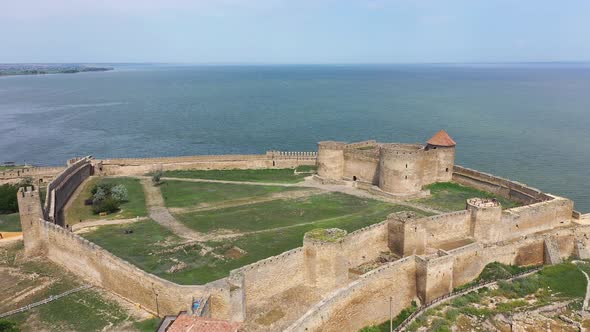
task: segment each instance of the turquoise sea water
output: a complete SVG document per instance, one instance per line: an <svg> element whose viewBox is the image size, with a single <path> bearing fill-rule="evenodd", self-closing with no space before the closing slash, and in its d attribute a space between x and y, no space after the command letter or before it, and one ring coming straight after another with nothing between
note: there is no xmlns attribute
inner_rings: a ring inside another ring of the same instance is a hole
<svg viewBox="0 0 590 332"><path fill-rule="evenodd" d="M0 78L0 161L26 162L42 165L59 165L72 156L91 154L99 158L241 153L262 153L268 149L309 151L316 149L316 141L337 140L351 141L373 139L388 142L424 142L439 129L445 128L457 142L457 163L520 181L574 199L578 209L590 212L590 64L525 64L520 65L427 65L301 66L118 66L111 72Z"/></svg>

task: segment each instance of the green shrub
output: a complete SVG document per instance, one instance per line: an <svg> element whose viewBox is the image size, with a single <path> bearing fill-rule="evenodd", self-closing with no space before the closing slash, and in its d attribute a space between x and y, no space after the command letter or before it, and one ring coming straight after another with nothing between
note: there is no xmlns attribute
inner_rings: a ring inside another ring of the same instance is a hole
<svg viewBox="0 0 590 332"><path fill-rule="evenodd" d="M119 184L111 188L111 194L112 198L120 202L124 202L128 200L128 192L126 188L126 187L121 184Z"/></svg>
<svg viewBox="0 0 590 332"><path fill-rule="evenodd" d="M446 312L445 313L445 317L449 322L453 322L457 318L460 313L457 309L453 308L448 308Z"/></svg>
<svg viewBox="0 0 590 332"><path fill-rule="evenodd" d="M16 323L7 320L1 319L0 320L0 332L18 332L21 330L17 328Z"/></svg>
<svg viewBox="0 0 590 332"><path fill-rule="evenodd" d="M0 186L0 214L5 214L18 212L18 206L17 197L18 187L14 185L6 184Z"/></svg>
<svg viewBox="0 0 590 332"><path fill-rule="evenodd" d="M98 214L102 212L112 213L118 211L120 206L120 202L112 197L109 197L94 204L92 208L94 213Z"/></svg>
<svg viewBox="0 0 590 332"><path fill-rule="evenodd" d="M158 185L161 184L161 177L163 176L163 172L160 170L155 172L154 172L152 176L152 182L154 185Z"/></svg>

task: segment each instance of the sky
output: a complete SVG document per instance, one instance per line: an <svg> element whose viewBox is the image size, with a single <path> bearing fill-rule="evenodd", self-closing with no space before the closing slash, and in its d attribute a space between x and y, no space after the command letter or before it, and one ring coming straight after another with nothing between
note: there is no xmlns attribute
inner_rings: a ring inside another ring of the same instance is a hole
<svg viewBox="0 0 590 332"><path fill-rule="evenodd" d="M590 0L281 0L0 0L0 63L77 62L95 63L106 62L230 63L384 63L590 61Z"/></svg>

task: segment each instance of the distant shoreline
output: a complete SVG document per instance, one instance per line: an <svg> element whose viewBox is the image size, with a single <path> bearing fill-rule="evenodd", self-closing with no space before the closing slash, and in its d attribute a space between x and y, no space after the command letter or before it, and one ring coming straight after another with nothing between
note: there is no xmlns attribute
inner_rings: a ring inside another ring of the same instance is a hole
<svg viewBox="0 0 590 332"><path fill-rule="evenodd" d="M78 65L57 65L53 66L49 65L0 65L0 77L11 76L39 75L56 74L71 74L87 72L101 72L114 70L114 68L110 67L76 66Z"/></svg>

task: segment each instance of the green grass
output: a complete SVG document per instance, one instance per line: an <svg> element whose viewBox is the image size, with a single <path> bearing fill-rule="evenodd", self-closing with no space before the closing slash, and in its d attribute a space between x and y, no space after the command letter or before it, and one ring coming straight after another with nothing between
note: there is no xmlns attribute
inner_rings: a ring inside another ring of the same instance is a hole
<svg viewBox="0 0 590 332"><path fill-rule="evenodd" d="M297 167L294 169L298 172L304 172L315 173L317 170L317 166L315 165L301 165Z"/></svg>
<svg viewBox="0 0 590 332"><path fill-rule="evenodd" d="M167 171L163 172L163 177L184 178L193 178L215 180L236 181L259 182L282 183L296 183L301 181L309 174L294 174L294 169L288 168L284 169L247 169L243 170L239 169L225 170L183 170Z"/></svg>
<svg viewBox="0 0 590 332"><path fill-rule="evenodd" d="M566 262L556 265L546 266L537 273L523 278L510 281L499 281L497 289L484 288L470 292L438 307L439 310L445 310L446 329L450 327L460 314L482 317L492 317L499 313L508 314L565 300L573 301L569 307L573 308L580 307L581 299L585 297L586 285L586 279L577 266L570 262ZM526 268L495 263L490 263L479 276L477 280L487 280L499 278L508 278L512 275L522 271ZM413 331L422 326L427 326L428 317L434 314L429 310L414 322L408 330ZM495 308L490 308L485 306L490 297L503 298L503 301L496 304ZM536 302L530 303L522 298L535 294ZM437 331L435 324L430 324L428 331ZM589 266L580 265L581 269Z"/></svg>
<svg viewBox="0 0 590 332"><path fill-rule="evenodd" d="M4 165L0 166L0 172L14 169L18 168L22 168L24 166L20 165L13 165L9 166Z"/></svg>
<svg viewBox="0 0 590 332"><path fill-rule="evenodd" d="M395 329L398 326L415 311L418 309L416 302L412 301L411 305L403 310L393 319L393 323L391 325L389 320L381 324L363 328L358 332L389 332L391 327Z"/></svg>
<svg viewBox="0 0 590 332"><path fill-rule="evenodd" d="M426 186L425 189L429 189L431 193L431 197L415 200L417 202L442 211L457 211L465 209L467 199L476 197L483 198L496 198L502 205L503 209L506 209L522 205L520 203L504 198L494 194L451 182L444 182L440 183L436 183Z"/></svg>
<svg viewBox="0 0 590 332"><path fill-rule="evenodd" d="M192 229L202 232L208 232L220 229L227 229L239 231L254 231L295 225L305 223L316 222L328 219L351 215L361 218L375 211L391 211L392 205L384 202L368 199L364 199L340 193L329 193L309 196L304 198L289 200L277 200L222 209L205 211L198 213L189 213L176 215L177 219Z"/></svg>
<svg viewBox="0 0 590 332"><path fill-rule="evenodd" d="M21 227L19 213L15 213L11 214L0 214L0 231L11 232L19 232L21 231Z"/></svg>
<svg viewBox="0 0 590 332"><path fill-rule="evenodd" d="M133 178L118 177L116 178L94 178L88 181L79 195L74 200L66 212L66 223L73 225L85 220L108 219L124 219L147 216L147 212L145 202L145 198L142 186L139 179ZM128 201L121 204L120 211L103 217L93 213L91 206L84 205L84 200L92 197L91 190L95 185L101 183L123 184L127 189L128 193Z"/></svg>
<svg viewBox="0 0 590 332"><path fill-rule="evenodd" d="M314 204L306 205L299 202L299 212L303 212L303 216L298 219L299 214L292 214L285 217L290 224L311 223L284 229L253 234L218 242L209 242L208 245L214 248L214 253L224 255L228 249L236 246L246 251L244 256L233 259L229 258L223 259L216 258L211 253L201 256L201 246L197 243L179 249L180 240L165 228L152 221L144 221L123 225L102 226L91 232L82 235L86 238L146 271L180 284L202 284L225 277L232 270L301 246L305 232L318 228L340 228L350 232L383 220L390 213L409 209L407 207L389 204L378 201L364 200L342 194L318 195L322 200L316 202L326 202L328 214L331 218L325 219L323 213L312 212L318 207ZM267 224L258 223L253 226L242 224L242 229L262 229L284 225L282 211L292 211L297 202L280 200L275 202L274 211L277 215L273 216L260 207L254 211L265 218ZM176 272L167 272L178 260L187 264L186 268ZM124 229L133 230L133 234L124 234ZM224 215L223 210L234 210L229 208L217 211L220 215ZM340 213L330 210L340 206ZM216 227L203 219L209 227ZM225 223L240 223L235 221L226 221ZM242 218L252 218L246 214ZM218 221L224 222L219 216Z"/></svg>
<svg viewBox="0 0 590 332"><path fill-rule="evenodd" d="M161 319L156 317L155 318L147 319L142 321L136 322L133 324L136 329L141 332L152 332L156 331L160 323Z"/></svg>
<svg viewBox="0 0 590 332"><path fill-rule="evenodd" d="M297 190L301 190L303 188L295 187L267 186L257 185L230 184L220 183L195 182L167 180L159 186L167 207L187 207L194 206L201 203L210 203L252 197L268 195L274 193Z"/></svg>

